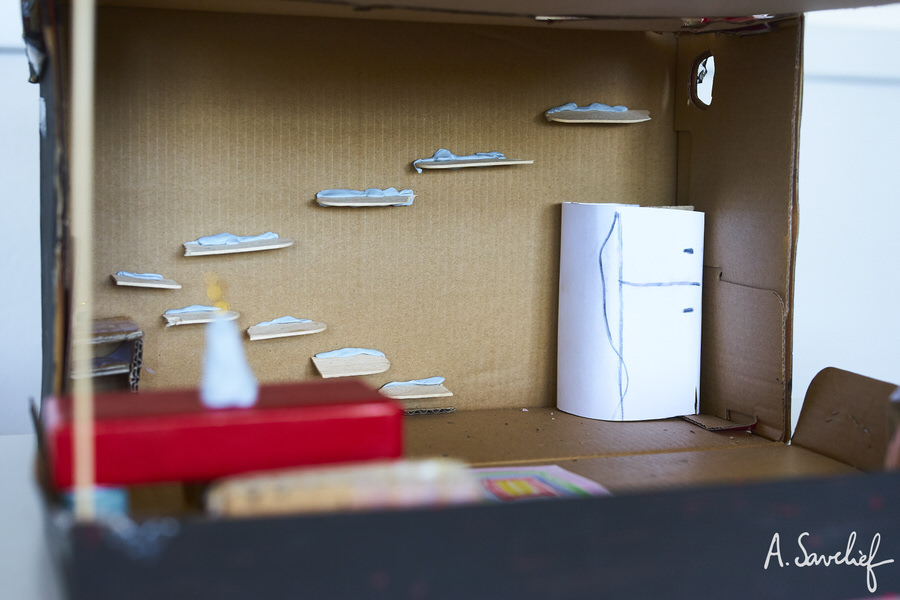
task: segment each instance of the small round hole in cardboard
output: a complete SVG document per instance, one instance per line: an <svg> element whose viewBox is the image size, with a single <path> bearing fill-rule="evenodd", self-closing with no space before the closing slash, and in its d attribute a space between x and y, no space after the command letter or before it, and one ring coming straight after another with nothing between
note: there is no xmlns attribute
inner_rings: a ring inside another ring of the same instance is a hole
<svg viewBox="0 0 900 600"><path fill-rule="evenodd" d="M715 75L715 57L709 52L705 52L699 56L693 63L691 77L691 99L695 106L702 109L706 109L712 104L713 98L713 87Z"/></svg>

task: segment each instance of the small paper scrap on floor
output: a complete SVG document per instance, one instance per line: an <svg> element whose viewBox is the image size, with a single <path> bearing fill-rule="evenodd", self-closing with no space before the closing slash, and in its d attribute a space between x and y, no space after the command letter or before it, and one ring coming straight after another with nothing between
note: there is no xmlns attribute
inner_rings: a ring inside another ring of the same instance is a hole
<svg viewBox="0 0 900 600"><path fill-rule="evenodd" d="M612 495L605 487L592 480L574 473L556 465L542 465L536 466L492 467L471 469L479 480L487 500L497 502L557 498L568 498Z"/></svg>

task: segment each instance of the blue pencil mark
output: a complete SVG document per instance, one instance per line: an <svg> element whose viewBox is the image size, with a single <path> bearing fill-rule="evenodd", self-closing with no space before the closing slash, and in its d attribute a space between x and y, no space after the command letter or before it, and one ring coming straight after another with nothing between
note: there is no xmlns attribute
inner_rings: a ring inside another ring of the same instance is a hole
<svg viewBox="0 0 900 600"><path fill-rule="evenodd" d="M608 342L619 361L618 375L619 405L620 418L624 420L624 399L627 393L629 382L628 370L623 355L623 329L624 325L623 310L623 287L621 283L623 274L622 239L622 232L620 220L620 213L616 212L609 231L600 248L598 259L602 292L602 310ZM607 280L603 262L603 253L613 234L617 230L617 249L619 250L618 263L619 295L618 348L614 340L609 318L607 300Z"/></svg>
<svg viewBox="0 0 900 600"><path fill-rule="evenodd" d="M600 272L602 299L602 311L608 342L619 362L617 377L619 394L618 419L625 420L624 403L630 384L630 378L626 361L624 357L624 286L643 288L683 286L692 287L702 287L701 281L654 281L646 282L628 281L624 279L623 225L620 212L616 212L609 230L600 247L598 260ZM618 274L618 330L614 333L611 325L607 295L611 290L608 285L607 267L605 267L603 254L613 237L616 233L617 266ZM694 248L683 248L685 254L694 254ZM683 313L693 313L695 309L691 307L683 308Z"/></svg>
<svg viewBox="0 0 900 600"><path fill-rule="evenodd" d="M620 397L620 406L619 408L621 417L624 421L624 399L627 392L627 382L623 388L623 371L627 373L625 366L624 355L624 286L620 283L618 287L619 313L619 326L618 330L619 340L620 364L618 372L618 382ZM618 228L618 278L620 282L623 280L624 272L624 261L623 228L620 221Z"/></svg>

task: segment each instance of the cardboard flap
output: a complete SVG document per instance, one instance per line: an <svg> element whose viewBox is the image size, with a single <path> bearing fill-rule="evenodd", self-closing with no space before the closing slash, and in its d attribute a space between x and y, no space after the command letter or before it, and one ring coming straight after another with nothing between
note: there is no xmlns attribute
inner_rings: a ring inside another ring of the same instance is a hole
<svg viewBox="0 0 900 600"><path fill-rule="evenodd" d="M781 440L786 436L786 397L784 352L786 309L783 301L775 291L754 288L723 281L721 272L716 269L706 269L704 275L704 321L702 339L703 356L700 391L700 409L702 413L728 419L729 414L738 413L759 420L754 431L770 439Z"/></svg>
<svg viewBox="0 0 900 600"><path fill-rule="evenodd" d="M755 417L729 412L727 418L723 418L711 415L700 414L694 415L686 415L681 418L708 431L727 431L750 430L754 429L759 420Z"/></svg>
<svg viewBox="0 0 900 600"><path fill-rule="evenodd" d="M887 413L889 399L896 385L835 368L829 367L819 372L809 386L797 425L797 429L791 443L864 470L879 470L883 468L888 437Z"/></svg>

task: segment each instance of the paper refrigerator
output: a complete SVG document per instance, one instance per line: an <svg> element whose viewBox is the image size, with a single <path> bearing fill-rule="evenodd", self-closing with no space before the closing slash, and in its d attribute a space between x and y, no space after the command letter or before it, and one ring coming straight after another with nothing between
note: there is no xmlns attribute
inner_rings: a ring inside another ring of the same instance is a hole
<svg viewBox="0 0 900 600"><path fill-rule="evenodd" d="M558 337L558 407L563 411L589 418L620 421L658 419L697 413L699 395L704 213L685 210L610 204L564 203L562 210Z"/></svg>

